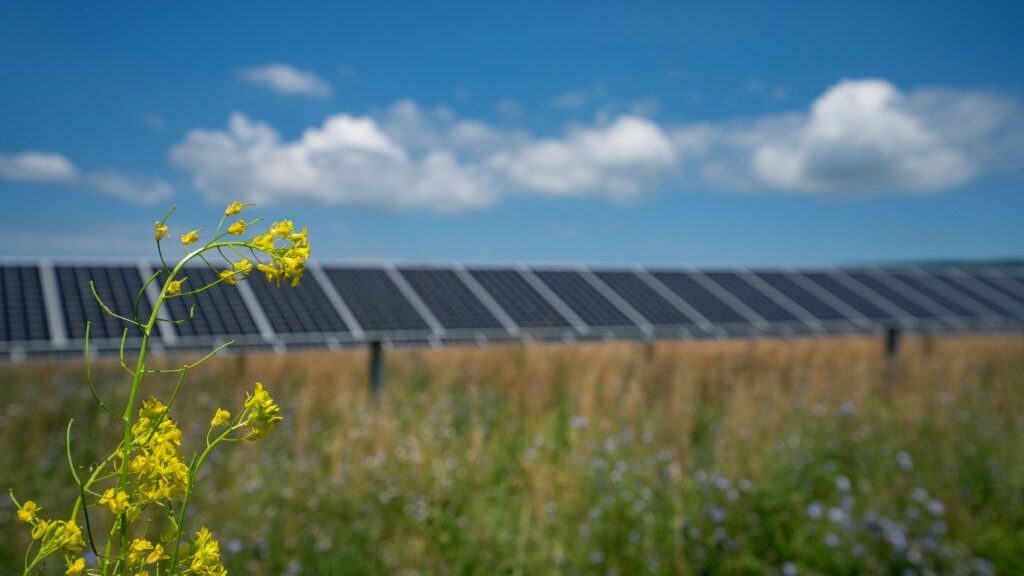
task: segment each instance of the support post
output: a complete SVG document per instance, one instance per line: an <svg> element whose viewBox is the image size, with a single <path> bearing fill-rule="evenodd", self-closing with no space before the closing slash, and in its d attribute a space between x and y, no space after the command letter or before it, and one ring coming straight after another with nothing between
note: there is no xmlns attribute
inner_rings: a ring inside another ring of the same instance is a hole
<svg viewBox="0 0 1024 576"><path fill-rule="evenodd" d="M379 396L383 388L384 367L383 360L384 355L382 342L378 341L371 341L369 347L370 356L369 359L369 366L370 388L374 397Z"/></svg>
<svg viewBox="0 0 1024 576"><path fill-rule="evenodd" d="M899 329L894 327L889 327L886 329L885 346L886 357L892 359L896 357L899 351L900 341L900 337L901 335Z"/></svg>

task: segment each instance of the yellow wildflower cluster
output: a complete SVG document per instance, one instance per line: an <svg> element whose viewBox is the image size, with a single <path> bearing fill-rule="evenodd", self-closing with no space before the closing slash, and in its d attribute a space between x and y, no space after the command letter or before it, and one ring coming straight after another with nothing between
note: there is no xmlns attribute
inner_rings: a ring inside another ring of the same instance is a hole
<svg viewBox="0 0 1024 576"><path fill-rule="evenodd" d="M151 565L169 558L161 544L155 544L143 538L137 538L130 543L127 558L128 565L133 568L141 568L147 565Z"/></svg>
<svg viewBox="0 0 1024 576"><path fill-rule="evenodd" d="M184 493L188 484L188 470L178 450L181 444L182 434L178 426L165 415L167 408L156 398L145 401L139 412L139 418L132 427L132 433L138 444L138 452L129 463L129 472L136 477L136 490L142 499L140 503L153 501L158 502L171 499Z"/></svg>
<svg viewBox="0 0 1024 576"><path fill-rule="evenodd" d="M67 555L75 555L82 551L85 546L81 531L77 524L70 521L48 520L40 518L38 514L42 509L33 501L29 500L18 506L17 514L19 520L31 524L33 528L31 535L33 539L41 541L41 549L52 552L59 551Z"/></svg>
<svg viewBox="0 0 1024 576"><path fill-rule="evenodd" d="M203 527L197 533L190 552L189 574L199 576L226 576L227 572L221 563L219 545L207 528Z"/></svg>
<svg viewBox="0 0 1024 576"><path fill-rule="evenodd" d="M116 516L126 511L129 521L133 520L138 517L139 513L138 508L131 505L128 495L126 492L113 488L109 488L104 493L100 499L98 504L108 506L112 514Z"/></svg>
<svg viewBox="0 0 1024 576"><path fill-rule="evenodd" d="M283 418L280 414L280 409L260 383L256 382L253 394L247 394L244 406L248 414L247 422L250 427L250 433L246 439L253 440L266 436Z"/></svg>
<svg viewBox="0 0 1024 576"><path fill-rule="evenodd" d="M275 257L269 264L257 264L257 269L265 274L268 281L290 280L293 286L298 284L304 272L306 262L310 254L307 229L304 227L301 232L295 233L293 221L286 220L272 224L269 232L253 239L253 244L268 252L272 252ZM276 243L277 238L287 242L284 246L278 247Z"/></svg>

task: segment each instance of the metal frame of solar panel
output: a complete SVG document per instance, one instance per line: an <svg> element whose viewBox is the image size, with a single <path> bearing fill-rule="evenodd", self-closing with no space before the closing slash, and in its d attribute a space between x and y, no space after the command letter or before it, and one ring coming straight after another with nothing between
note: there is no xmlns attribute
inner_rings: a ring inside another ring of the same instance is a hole
<svg viewBox="0 0 1024 576"><path fill-rule="evenodd" d="M673 338L689 339L776 335L781 337L894 329L930 332L1024 329L1024 268L947 267L765 268L672 268L557 266L476 266L409 264L313 265L298 287L275 287L258 277L234 286L220 285L198 300L194 322L181 325L162 322L152 338L156 350L204 348L231 338L246 347L271 349L350 346L372 342L409 345L515 340L566 341ZM123 326L119 321L102 318L87 283L95 276L97 291L108 305L123 313L134 307L133 295L156 266L150 262L93 262L0 260L0 355L15 359L32 354L80 354L85 318L93 320L92 345L100 353L116 351ZM163 319L182 319L187 313L190 297L171 300L162 312ZM216 278L213 270L189 267L186 289ZM139 305L142 317L148 315L157 293L151 285Z"/></svg>

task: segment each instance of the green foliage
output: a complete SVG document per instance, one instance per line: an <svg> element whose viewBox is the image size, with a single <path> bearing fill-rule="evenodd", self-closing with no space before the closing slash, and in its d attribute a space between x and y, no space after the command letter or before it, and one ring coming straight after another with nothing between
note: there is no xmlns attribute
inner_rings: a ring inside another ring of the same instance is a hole
<svg viewBox="0 0 1024 576"><path fill-rule="evenodd" d="M664 345L645 366L639 351L625 346L391 353L385 396L374 400L365 391L364 357L350 353L216 360L197 370L178 401L181 411L207 414L241 391L234 383L259 378L275 382L286 418L262 444L211 455L206 491L195 497L196 513L218 528L224 565L237 574L1013 574L1024 564L1024 352L1024 341L1010 339L938 341L934 354L910 352L895 374L885 366L874 342L772 343L752 350L740 345ZM68 367L0 367L0 385L8 393L0 417L0 480L53 498L43 508L68 499L66 484L31 472L60 464L59 451L33 449L61 436L61 416L69 411L96 420L91 435L117 435L101 414L85 412L88 398L67 384ZM0 573L18 569L25 536L9 507L0 509ZM97 369L97 382L113 382L115 372ZM182 422L184 435L202 434L201 426Z"/></svg>

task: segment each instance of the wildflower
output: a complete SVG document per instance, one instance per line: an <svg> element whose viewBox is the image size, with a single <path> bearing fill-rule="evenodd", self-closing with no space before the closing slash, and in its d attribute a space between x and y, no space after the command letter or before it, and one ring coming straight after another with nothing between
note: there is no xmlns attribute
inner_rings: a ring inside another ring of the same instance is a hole
<svg viewBox="0 0 1024 576"><path fill-rule="evenodd" d="M279 281L283 276L283 270L275 265L273 264L258 264L257 269L265 274L267 281Z"/></svg>
<svg viewBox="0 0 1024 576"><path fill-rule="evenodd" d="M221 409L217 409L213 418L211 422L211 427L223 426L229 423L231 418L231 415L229 411Z"/></svg>
<svg viewBox="0 0 1024 576"><path fill-rule="evenodd" d="M34 501L28 500L18 508L17 515L18 519L27 523L32 523L37 517L41 509Z"/></svg>
<svg viewBox="0 0 1024 576"><path fill-rule="evenodd" d="M156 398L144 402L139 412L139 417L132 428L132 433L139 443L139 450L129 463L129 472L135 476L137 491L143 502L161 502L183 495L188 485L188 469L179 453L182 437L181 429L165 415L167 408Z"/></svg>
<svg viewBox="0 0 1024 576"><path fill-rule="evenodd" d="M80 528L72 521L54 521L38 520L32 532L32 539L41 540L41 550L59 550L68 555L75 555L82 551L85 545Z"/></svg>
<svg viewBox="0 0 1024 576"><path fill-rule="evenodd" d="M281 258L282 271L285 277L292 279L292 286L297 285L304 271L304 266L305 262L302 258L291 256L286 256Z"/></svg>
<svg viewBox="0 0 1024 576"><path fill-rule="evenodd" d="M225 210L225 216L234 215L240 213L243 208L245 204L238 202L231 202Z"/></svg>
<svg viewBox="0 0 1024 576"><path fill-rule="evenodd" d="M65 571L66 576L80 576L84 574L85 566L85 560L82 558L78 558L73 562L68 565L66 572Z"/></svg>
<svg viewBox="0 0 1024 576"><path fill-rule="evenodd" d="M176 280L168 283L166 290L167 294L172 295L179 294L181 291L181 287L184 280Z"/></svg>
<svg viewBox="0 0 1024 576"><path fill-rule="evenodd" d="M198 232L201 230L197 229L196 230L192 230L181 235L180 239L182 244L187 246L196 242L199 240Z"/></svg>
<svg viewBox="0 0 1024 576"><path fill-rule="evenodd" d="M197 533L192 546L189 567L190 574L202 576L226 576L227 572L221 563L219 545L207 528L203 527Z"/></svg>
<svg viewBox="0 0 1024 576"><path fill-rule="evenodd" d="M155 240L158 242L169 235L167 226L159 222L155 223Z"/></svg>
<svg viewBox="0 0 1024 576"><path fill-rule="evenodd" d="M274 250L274 240L272 235L268 233L255 237L252 242L257 247L266 250Z"/></svg>
<svg viewBox="0 0 1024 576"><path fill-rule="evenodd" d="M252 396L248 394L243 407L250 412L247 423L252 430L246 439L253 440L264 437L277 423L283 419L280 415L280 409L263 387L261 383L257 382Z"/></svg>
<svg viewBox="0 0 1024 576"><path fill-rule="evenodd" d="M219 274L220 280L226 284L232 285L236 284L235 272L231 270L222 270Z"/></svg>
<svg viewBox="0 0 1024 576"><path fill-rule="evenodd" d="M289 220L279 222L275 222L270 229L270 234L274 236L283 238L290 237L294 232L294 227L293 222Z"/></svg>
<svg viewBox="0 0 1024 576"><path fill-rule="evenodd" d="M129 508L130 504L128 500L128 496L126 492L110 488L104 492L99 502L102 505L108 506L112 514L118 515L125 511Z"/></svg>
<svg viewBox="0 0 1024 576"><path fill-rule="evenodd" d="M130 565L137 565L142 564L148 554L153 548L153 544L145 539L137 538L130 543L127 560Z"/></svg>
<svg viewBox="0 0 1024 576"><path fill-rule="evenodd" d="M164 550L161 544L156 544L153 549L150 553L146 558L144 564L153 564L162 560L168 559L169 557Z"/></svg>
<svg viewBox="0 0 1024 576"><path fill-rule="evenodd" d="M244 234L246 227L245 221L240 219L238 221L230 225L227 229L227 233L238 236Z"/></svg>
<svg viewBox="0 0 1024 576"><path fill-rule="evenodd" d="M247 275L252 271L253 265L247 259L243 258L242 260L233 263L232 266L235 271L240 272Z"/></svg>

